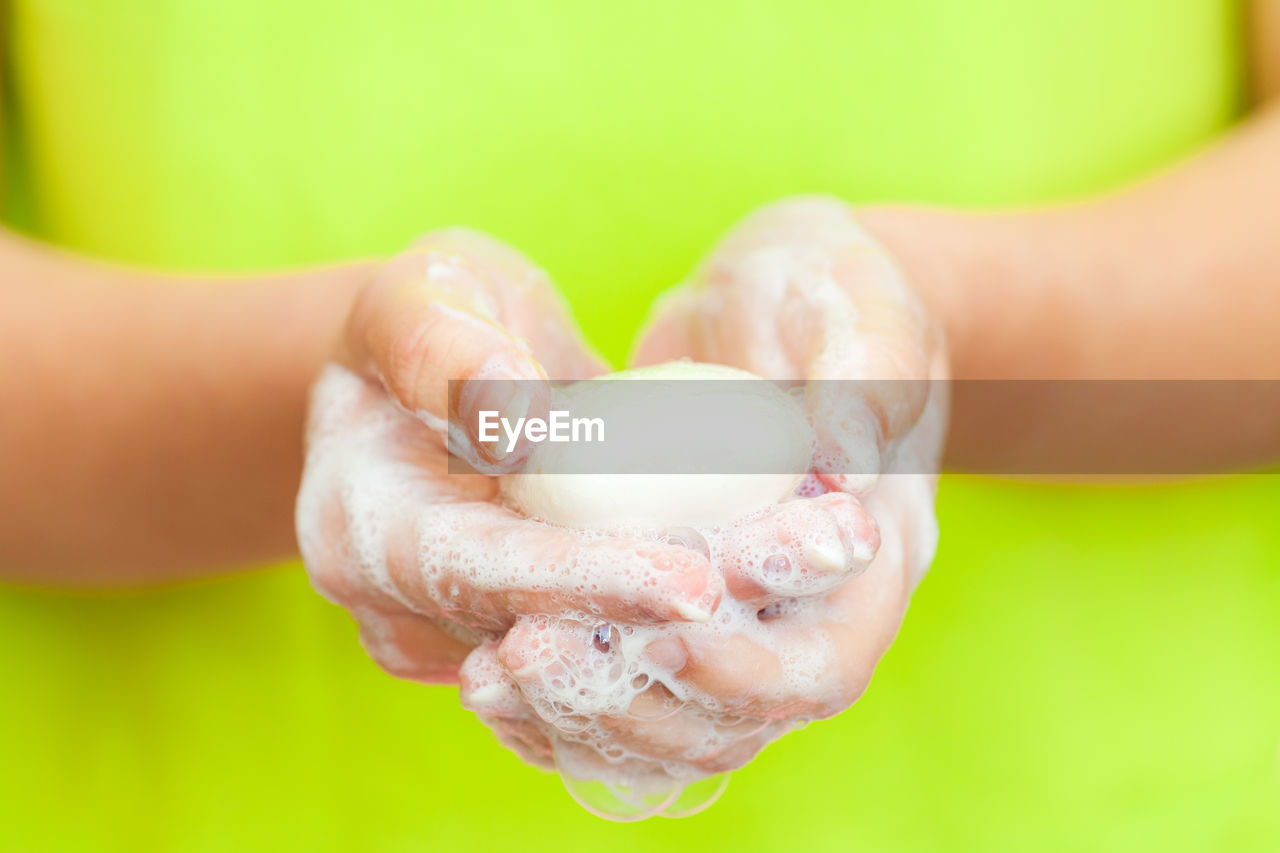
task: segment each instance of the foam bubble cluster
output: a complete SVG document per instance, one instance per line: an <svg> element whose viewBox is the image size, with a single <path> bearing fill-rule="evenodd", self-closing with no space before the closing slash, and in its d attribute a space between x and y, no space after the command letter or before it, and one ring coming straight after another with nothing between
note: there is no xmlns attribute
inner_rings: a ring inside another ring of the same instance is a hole
<svg viewBox="0 0 1280 853"><path fill-rule="evenodd" d="M814 696L816 708L833 686L827 669L831 654L818 627L825 613L821 598L804 596L813 583L805 580L798 561L777 552L779 540L809 541L813 532L799 526L762 536L760 520L772 510L768 508L716 529L683 527L665 531L626 530L627 535L647 535L710 557L712 564L753 563L753 571L778 587L794 584L796 595L760 608L751 602L727 596L706 623L642 625L604 622L584 612L523 617L504 638L499 653L506 668L485 669L479 660L467 672L465 702L528 760L556 766L572 795L591 811L614 819L633 820L657 814L687 814L709 805L724 787L716 777L746 763L768 743L807 720L792 707L784 714L769 711L793 695ZM729 648L744 639L774 660L773 696L756 696L751 703L699 686L698 680L685 677L687 643L704 649ZM769 629L768 621L784 616L797 625L812 621L814 642L798 647L782 643ZM512 735L523 726L524 740ZM537 731L536 745L527 733Z"/></svg>
<svg viewBox="0 0 1280 853"><path fill-rule="evenodd" d="M765 745L832 704L840 686L828 669L833 654L825 644L823 591L865 566L871 556L846 539L833 514L853 512L811 476L775 501L723 522L584 530L571 519L517 520L497 502L493 479L444 477L448 459L442 442L423 440L420 421L394 407L377 388L336 366L325 373L313 398L307 467L298 503L298 537L313 580L323 593L358 612L365 642L384 665L410 667L412 655L397 654L394 625L377 623L377 596L396 601L475 647L462 668L463 701L528 762L557 767L571 793L589 809L619 819L687 813L710 803L723 787L720 775L744 765ZM659 591L706 558L742 588L704 611L675 608L694 621L635 624L607 621L568 602L629 599L639 589ZM743 694L716 682L717 655L737 655L745 643L766 672ZM803 644L785 642L769 623L783 616L807 637ZM548 534L573 526L575 545L548 553ZM812 708L787 703L796 695L812 699Z"/></svg>

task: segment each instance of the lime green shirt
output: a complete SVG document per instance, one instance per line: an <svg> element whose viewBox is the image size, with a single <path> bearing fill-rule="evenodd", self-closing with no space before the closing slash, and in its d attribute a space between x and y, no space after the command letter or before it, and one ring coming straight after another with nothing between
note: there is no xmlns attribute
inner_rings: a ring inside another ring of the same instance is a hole
<svg viewBox="0 0 1280 853"><path fill-rule="evenodd" d="M45 238L113 259L172 268L243 271L391 252L430 227L466 223L523 247L559 280L589 337L619 364L654 294L680 280L717 236L748 210L785 194L826 191L857 201L894 199L968 205L1020 204L1104 189L1206 142L1236 115L1240 84L1239 9L1217 0L823 0L356 2L14 0L9 31L11 216ZM1274 850L1279 845L1280 545L1277 478L1255 476L1168 487L1077 489L944 477L939 504L943 535L938 559L868 694L852 711L781 740L735 777L720 804L693 820L615 827L580 812L553 777L520 765L457 702L456 690L393 681L362 655L351 619L313 593L297 565L178 589L107 598L0 589L0 847L113 850L655 849L952 850Z"/></svg>

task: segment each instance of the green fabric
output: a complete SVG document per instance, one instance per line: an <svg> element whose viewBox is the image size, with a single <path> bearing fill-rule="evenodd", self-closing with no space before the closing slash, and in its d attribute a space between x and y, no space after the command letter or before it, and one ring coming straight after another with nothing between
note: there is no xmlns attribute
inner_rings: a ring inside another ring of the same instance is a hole
<svg viewBox="0 0 1280 853"><path fill-rule="evenodd" d="M796 191L980 205L1032 202L1106 188L1205 142L1235 115L1239 86L1238 8L1212 0L794 0L767 2L256 2L16 0L9 31L22 196L10 201L37 234L103 256L171 268L254 269L394 251L424 229L457 222L488 230L526 249L561 282L590 338L619 364L651 298L684 275L717 234L753 206ZM312 593L297 566L172 590L107 598L0 589L0 847L113 850L655 849L956 850L1274 850L1280 843L1280 678L1279 478L1254 476L1174 486L1078 489L944 477L941 553L867 696L849 713L784 739L735 776L719 805L692 820L615 827L582 813L552 777L521 766L457 705L456 690L393 681L362 656L350 619Z"/></svg>

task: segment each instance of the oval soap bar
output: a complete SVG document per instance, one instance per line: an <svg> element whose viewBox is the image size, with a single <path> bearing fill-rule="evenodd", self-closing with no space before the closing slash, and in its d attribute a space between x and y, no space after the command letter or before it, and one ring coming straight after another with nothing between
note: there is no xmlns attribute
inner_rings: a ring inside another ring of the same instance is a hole
<svg viewBox="0 0 1280 853"><path fill-rule="evenodd" d="M560 525L595 530L662 530L674 527L714 527L739 519L788 497L808 472L813 436L802 403L775 385L750 373L724 366L681 361L623 372L576 384L558 392L551 408L567 410L571 417L593 419L602 424L603 441L538 442L520 473L502 476L500 489L508 503L527 516Z"/></svg>

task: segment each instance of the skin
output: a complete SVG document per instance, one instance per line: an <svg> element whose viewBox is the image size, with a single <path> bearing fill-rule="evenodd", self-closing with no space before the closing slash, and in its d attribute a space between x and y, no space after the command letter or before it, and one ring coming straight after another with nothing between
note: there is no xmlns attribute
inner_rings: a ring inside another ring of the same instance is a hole
<svg viewBox="0 0 1280 853"><path fill-rule="evenodd" d="M325 363L339 363L370 395L344 414L353 426L382 406L440 416L459 404L446 385L498 359L515 379L561 369L584 376L596 365L520 255L470 234L436 235L407 258L237 279L163 276L106 266L0 233L0 396L11 415L0 422L0 564L6 579L43 585L110 586L177 580L286 557L296 552L292 505L305 460L300 446L309 387ZM843 290L878 310L862 313L862 328L834 330L875 344L861 375L938 376L942 339L953 378L1280 378L1280 339L1271 327L1280 310L1280 248L1273 226L1280 216L1280 110L1267 106L1279 83L1280 14L1276 0L1262 0L1254 8L1256 114L1210 149L1132 188L1070 206L979 215L929 208L865 208L841 213L883 248L909 284L906 302L884 289L883 268L833 256ZM711 567L690 556L668 584L576 600L530 588L471 589L461 621L506 632L508 646L441 629L440 598L414 586L422 567L399 555L400 539L384 542L397 593L372 588L343 547L343 526L310 559L318 587L353 610L376 657L380 643L397 651L380 658L389 670L424 680L452 679L467 654L484 649L510 677L520 652L511 636L521 619L571 606L618 620L677 619L679 595L721 596ZM868 570L827 595L838 690L806 706L800 716L824 715L855 699L894 632L919 571L914 529L931 509L877 495L878 481L830 477L825 486L856 497L879 524L884 545ZM640 358L707 352L743 366L761 367L765 342L747 332L754 302L737 261L761 246L792 246L808 238L793 225L834 201L768 208L735 231L703 272L702 291L670 302L639 351ZM1150 437L1154 451L1187 453L1205 467L1253 464L1276 457L1280 414L1226 400L1209 421L1169 430L1169 411L1140 402L1126 415L1133 434ZM995 471L1010 454L1082 452L1079 426L1029 410L995 423L978 401L956 393L945 459L952 466ZM678 677L768 719L799 701L770 686L768 650L701 648L694 628L677 640L687 659ZM495 515L484 473L452 492L441 485L429 429L411 421L386 442L385 459L417 461L423 471L418 509L442 504L476 510L478 522L532 538L530 552L564 554L579 546L569 533L544 548L519 520ZM908 396L867 401L886 442L909 442L926 403ZM443 289L414 270L425 251L461 272ZM841 362L784 355L798 376L844 376ZM477 466L515 465L475 449ZM657 751L650 731L633 735Z"/></svg>
<svg viewBox="0 0 1280 853"><path fill-rule="evenodd" d="M519 614L576 611L625 622L706 620L721 598L724 583L704 556L682 547L619 537L602 538L528 521L497 503L497 474L518 467L522 448L498 461L472 441L469 455L482 472L451 475L446 436L425 426L456 416L469 423L475 408L493 405L468 392L468 384L441 382L442 377L494 376L544 386L546 374L583 379L603 371L601 363L585 349L547 275L514 250L475 232L456 229L431 234L391 262L358 297L335 353L342 367L330 367L317 384L308 437L309 450L297 510L302 552L316 588L356 616L366 648L385 668L401 676L432 681L455 681L464 654L486 637L506 632ZM503 581L474 575L454 543L469 542L480 566L525 566ZM375 533L363 535L353 522L372 513L385 522ZM579 588L574 579L584 573L600 579L593 587Z"/></svg>
<svg viewBox="0 0 1280 853"><path fill-rule="evenodd" d="M946 403L938 394L920 394L921 386L892 384L851 401L846 390L838 401L867 404L853 412L869 421L850 430L838 426L845 408L830 409L828 400L810 398L810 412L819 440L818 454L862 461L851 477L846 466L816 474L824 494L783 504L777 513L790 515L800 542L819 543L830 521L852 541L870 541L877 552L869 566L838 578L836 584L797 595L795 588L775 588L757 563L739 560L736 542L715 540L711 553L735 601L750 604L747 614L786 602L792 611L731 634L696 624L669 631L643 653L670 668L675 678L654 685L629 708L614 709L599 720L612 745L628 749L641 769L647 759L677 760L705 774L738 767L797 722L830 716L848 707L866 688L877 661L894 637L912 592L931 559L937 532L932 510L936 478L920 471L936 470ZM890 259L859 225L851 208L832 199L798 199L774 204L753 214L729 233L692 281L663 299L638 346L636 362L647 365L681 357L727 364L773 379L945 378L945 356L935 324ZM529 759L548 764L558 735L537 704L511 698L536 694L548 671L534 664L539 634L572 658L591 661L591 625L578 619L523 618L503 637L478 648L463 666L462 700ZM770 530L766 552L782 554L811 575L819 572L792 543ZM816 662L817 681L792 684L783 653ZM662 705L674 690L682 697L670 715L645 713L646 706ZM708 730L730 733L708 750ZM828 510L820 517L804 518L803 511L820 506ZM601 764L598 771L607 778L618 770ZM879 526L870 529L864 512Z"/></svg>
<svg viewBox="0 0 1280 853"><path fill-rule="evenodd" d="M465 382L450 388L440 376L499 375L532 384L548 372L571 379L599 373L601 364L584 349L546 274L514 250L475 232L452 230L431 234L389 264L357 300L337 353L344 366L327 370L316 387L307 459L297 511L302 552L316 587L355 615L370 653L391 672L424 680L455 680L462 651L504 635L522 615L573 612L620 623L706 622L729 585L749 590L755 566L713 568L705 555L682 545L590 535L528 521L496 503L496 475L518 466L520 450L498 461L471 449L479 473L450 475L446 438L423 425L455 415L470 423L475 405ZM787 513L807 526L847 531L848 550L875 551L876 528L856 503L824 500ZM473 574L455 542L468 542L480 566L529 567L503 580ZM769 516L741 535L776 540L778 518ZM843 205L822 202L821 211L851 225ZM370 534L358 521L373 514L384 523ZM589 589L576 585L583 573L596 579ZM432 637L448 655L429 654ZM838 561L853 571L852 557Z"/></svg>
<svg viewBox="0 0 1280 853"><path fill-rule="evenodd" d="M102 587L186 579L296 554L291 518L303 457L300 440L309 384L331 352L354 297L378 264L360 263L274 276L214 279L157 275L107 266L0 231L0 396L7 401L0 431L0 565L9 580L37 584Z"/></svg>

